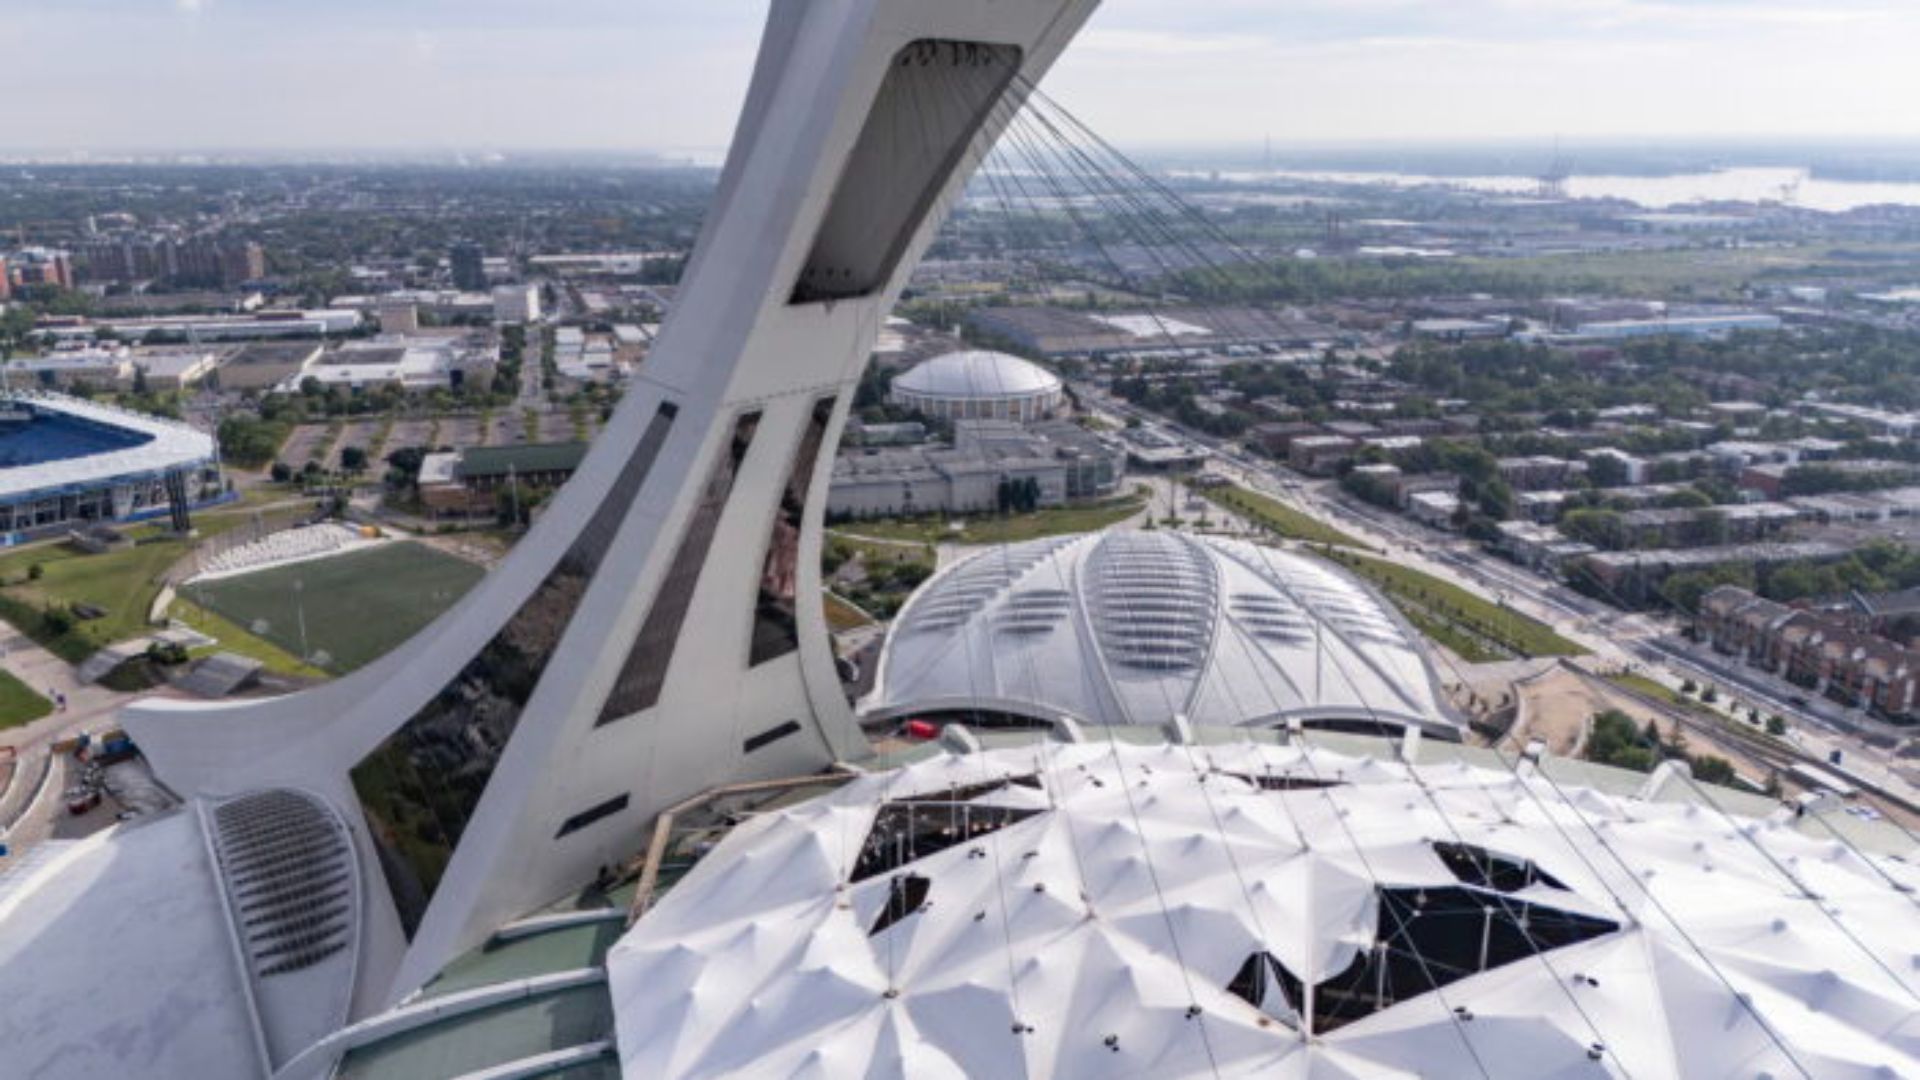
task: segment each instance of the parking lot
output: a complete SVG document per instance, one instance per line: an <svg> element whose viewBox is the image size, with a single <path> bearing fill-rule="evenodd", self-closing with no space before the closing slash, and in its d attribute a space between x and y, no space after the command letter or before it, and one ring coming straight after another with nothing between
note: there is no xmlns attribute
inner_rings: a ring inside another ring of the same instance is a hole
<svg viewBox="0 0 1920 1080"><path fill-rule="evenodd" d="M328 424L306 424L295 428L281 449L278 460L286 463L297 470L308 462L320 458L324 452L330 438Z"/></svg>
<svg viewBox="0 0 1920 1080"><path fill-rule="evenodd" d="M354 420L345 426L341 436L330 448L324 463L325 467L333 471L340 468L342 455L347 447L357 447L366 452L369 458L375 456L376 442L385 423L384 419Z"/></svg>

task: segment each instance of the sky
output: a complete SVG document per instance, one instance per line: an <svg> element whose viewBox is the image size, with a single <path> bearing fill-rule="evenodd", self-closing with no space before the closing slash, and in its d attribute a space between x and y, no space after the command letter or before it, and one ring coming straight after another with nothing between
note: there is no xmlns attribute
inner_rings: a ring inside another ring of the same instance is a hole
<svg viewBox="0 0 1920 1080"><path fill-rule="evenodd" d="M1920 4L1912 0L1107 0L1046 84L1051 94L1110 138L1131 148L1433 141L1671 137L1920 136ZM0 0L0 151L377 149L410 151L621 149L709 155L726 144L745 86L767 0Z"/></svg>

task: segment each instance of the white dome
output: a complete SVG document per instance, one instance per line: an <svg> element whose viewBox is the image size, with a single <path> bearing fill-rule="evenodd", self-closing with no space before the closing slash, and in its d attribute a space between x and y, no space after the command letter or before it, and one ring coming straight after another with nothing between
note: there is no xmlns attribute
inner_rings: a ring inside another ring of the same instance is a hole
<svg viewBox="0 0 1920 1080"><path fill-rule="evenodd" d="M1913 998L1920 918L1909 894L1920 882L1912 863L1860 853L1783 815L1763 820L1728 817L1676 780L1683 801L1607 795L1524 765L1413 764L1248 741L1145 747L1103 739L952 753L856 779L824 797L753 814L655 905L606 959L623 1076L1106 1077L1841 1077L1920 1076Z"/></svg>
<svg viewBox="0 0 1920 1080"><path fill-rule="evenodd" d="M1055 375L1022 358L994 351L963 351L944 355L925 361L893 380L893 392L935 399L997 400L1058 395L1063 385Z"/></svg>
<svg viewBox="0 0 1920 1080"><path fill-rule="evenodd" d="M1420 638L1376 594L1339 569L1319 559L1237 541L1160 531L1113 531L1086 536L1044 539L996 548L943 570L911 597L890 632L872 693L861 703L864 717L879 720L934 714L992 712L1044 722L1063 716L1100 725L1160 725L1177 714L1204 725L1279 725L1289 721L1401 727L1411 723L1449 737L1458 727L1446 708Z"/></svg>

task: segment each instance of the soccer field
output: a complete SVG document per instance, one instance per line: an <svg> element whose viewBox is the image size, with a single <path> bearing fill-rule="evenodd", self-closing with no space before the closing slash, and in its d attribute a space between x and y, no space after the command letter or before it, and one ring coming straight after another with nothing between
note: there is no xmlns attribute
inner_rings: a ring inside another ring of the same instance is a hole
<svg viewBox="0 0 1920 1080"><path fill-rule="evenodd" d="M482 568L415 542L402 542L344 555L290 565L186 587L185 597L288 651L338 675L353 670L387 653L451 606L486 573ZM324 653L324 662L312 659Z"/></svg>

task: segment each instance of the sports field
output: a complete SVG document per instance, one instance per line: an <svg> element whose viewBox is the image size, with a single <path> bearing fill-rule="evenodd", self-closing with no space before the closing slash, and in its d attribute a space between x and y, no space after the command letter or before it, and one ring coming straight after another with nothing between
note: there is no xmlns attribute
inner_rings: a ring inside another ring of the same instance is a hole
<svg viewBox="0 0 1920 1080"><path fill-rule="evenodd" d="M415 542L403 542L333 557L288 565L187 587L185 597L295 655L326 660L315 665L338 675L356 669L389 652L452 605L485 574L482 568Z"/></svg>

